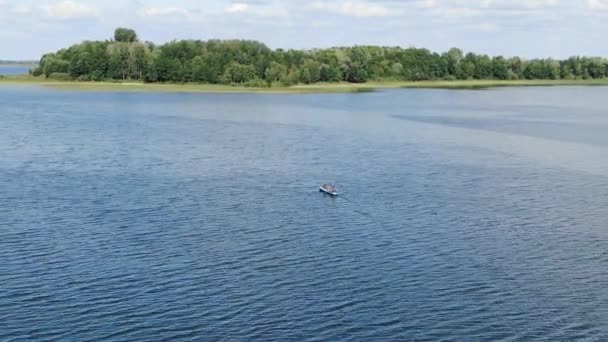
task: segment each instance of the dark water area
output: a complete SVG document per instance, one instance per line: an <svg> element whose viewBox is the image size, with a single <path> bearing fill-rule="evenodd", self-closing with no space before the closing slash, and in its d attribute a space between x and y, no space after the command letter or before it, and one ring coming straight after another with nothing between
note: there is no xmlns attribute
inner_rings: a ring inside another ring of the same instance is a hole
<svg viewBox="0 0 608 342"><path fill-rule="evenodd" d="M17 75L28 74L29 70L34 67L30 66L16 65L4 65L0 64L0 75Z"/></svg>
<svg viewBox="0 0 608 342"><path fill-rule="evenodd" d="M394 90L360 94L270 95L74 92L32 87L0 87L0 340L248 340L340 341L415 340L472 341L602 341L608 339L608 94L608 87L506 88L481 91L445 90ZM326 181L340 185L344 196L333 198L316 191Z"/></svg>

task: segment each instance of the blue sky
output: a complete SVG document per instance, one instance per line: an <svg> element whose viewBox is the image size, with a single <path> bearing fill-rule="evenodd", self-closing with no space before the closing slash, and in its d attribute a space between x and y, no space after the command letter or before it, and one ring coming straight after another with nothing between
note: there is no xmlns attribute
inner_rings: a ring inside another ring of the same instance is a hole
<svg viewBox="0 0 608 342"><path fill-rule="evenodd" d="M134 27L142 39L160 43L175 39L245 38L259 40L274 48L310 48L364 44L425 47L435 51L443 51L455 46L465 50L498 55L532 57L566 57L572 55L595 55L608 56L608 0L336 0L332 1L276 0L175 0L169 1L147 0L0 0L0 59L37 59L42 53L54 50L85 40L110 38L116 26Z"/></svg>

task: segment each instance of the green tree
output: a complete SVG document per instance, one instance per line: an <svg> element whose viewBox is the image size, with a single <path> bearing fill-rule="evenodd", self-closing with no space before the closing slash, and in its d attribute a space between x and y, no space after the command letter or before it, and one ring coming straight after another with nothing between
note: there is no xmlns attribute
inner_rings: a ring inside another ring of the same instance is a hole
<svg viewBox="0 0 608 342"><path fill-rule="evenodd" d="M544 76L545 78L554 80L560 78L561 71L559 62L556 61L552 59L546 59L548 60L544 60L544 69L545 67Z"/></svg>
<svg viewBox="0 0 608 342"><path fill-rule="evenodd" d="M525 63L518 57L513 57L508 60L508 66L510 73L510 79L519 79L524 77L523 72L525 68Z"/></svg>
<svg viewBox="0 0 608 342"><path fill-rule="evenodd" d="M486 55L477 55L475 61L475 65L474 78L479 79L491 79L493 76L493 67L491 59Z"/></svg>
<svg viewBox="0 0 608 342"><path fill-rule="evenodd" d="M270 84L274 82L278 82L279 81L287 76L287 68L283 65L277 62L273 61L265 71L265 80Z"/></svg>
<svg viewBox="0 0 608 342"><path fill-rule="evenodd" d="M494 57L492 60L492 73L494 78L502 80L505 80L509 78L509 70L507 61L501 56L497 56L499 57Z"/></svg>
<svg viewBox="0 0 608 342"><path fill-rule="evenodd" d="M336 82L340 81L340 71L337 66L326 64L324 63L319 66L319 81L326 82Z"/></svg>
<svg viewBox="0 0 608 342"><path fill-rule="evenodd" d="M468 53L466 58L459 64L457 72L457 75L456 75L458 79L465 80L473 78L476 70L476 58L473 54L470 57Z"/></svg>
<svg viewBox="0 0 608 342"><path fill-rule="evenodd" d="M149 53L146 46L141 43L134 43L129 45L128 50L128 70L129 78L139 80L143 79L143 76L145 72L146 60L146 54Z"/></svg>
<svg viewBox="0 0 608 342"><path fill-rule="evenodd" d="M301 73L300 82L306 84L315 83L320 80L320 65L316 61L312 60L308 60L301 66Z"/></svg>
<svg viewBox="0 0 608 342"><path fill-rule="evenodd" d="M604 60L600 58L591 58L586 61L586 69L587 69L590 76L590 77L595 78L602 78L606 76L606 64Z"/></svg>
<svg viewBox="0 0 608 342"><path fill-rule="evenodd" d="M365 66L359 63L352 63L347 66L345 73L344 79L349 82L354 83L365 83L368 79L368 75Z"/></svg>
<svg viewBox="0 0 608 342"><path fill-rule="evenodd" d="M532 60L528 62L524 70L523 74L526 79L543 79L548 78L546 72L543 61L541 60L535 59L537 60Z"/></svg>
<svg viewBox="0 0 608 342"><path fill-rule="evenodd" d="M93 67L94 63L93 58L91 54L85 51L75 56L70 63L68 70L70 74L73 78L77 78L85 75L90 77L90 75L93 71Z"/></svg>
<svg viewBox="0 0 608 342"><path fill-rule="evenodd" d="M254 66L250 65L244 65L237 62L231 62L226 68L223 75L223 79L225 83L244 83L252 80L256 78L256 70Z"/></svg>
<svg viewBox="0 0 608 342"><path fill-rule="evenodd" d="M124 80L130 78L130 44L123 42L116 42L109 45L107 49L109 74L111 78L122 79Z"/></svg>
<svg viewBox="0 0 608 342"><path fill-rule="evenodd" d="M395 62L391 64L390 75L394 78L399 79L402 77L404 70L403 66L402 64L398 62Z"/></svg>
<svg viewBox="0 0 608 342"><path fill-rule="evenodd" d="M45 58L42 67L44 75L48 78L51 74L56 73L68 73L69 71L70 64L68 61L60 59L55 57L50 56Z"/></svg>
<svg viewBox="0 0 608 342"><path fill-rule="evenodd" d="M117 28L114 33L114 40L117 42L131 43L137 41L137 35L135 31L131 29L125 28Z"/></svg>
<svg viewBox="0 0 608 342"><path fill-rule="evenodd" d="M195 56L192 60L191 64L192 72L192 80L196 82L205 82L206 80L206 67L205 60L200 56Z"/></svg>
<svg viewBox="0 0 608 342"><path fill-rule="evenodd" d="M446 62L448 75L457 76L459 70L459 66L463 58L464 58L462 50L456 48L452 48L442 56Z"/></svg>
<svg viewBox="0 0 608 342"><path fill-rule="evenodd" d="M144 82L150 83L159 81L159 77L157 67L157 59L158 57L156 53L153 52L145 55L145 65L143 78Z"/></svg>

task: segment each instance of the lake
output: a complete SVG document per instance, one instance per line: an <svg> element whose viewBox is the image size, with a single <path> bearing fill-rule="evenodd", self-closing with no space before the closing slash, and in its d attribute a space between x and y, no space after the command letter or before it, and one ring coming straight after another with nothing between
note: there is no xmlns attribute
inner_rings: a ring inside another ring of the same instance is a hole
<svg viewBox="0 0 608 342"><path fill-rule="evenodd" d="M602 341L608 337L608 87L545 87L480 90L390 90L358 94L289 95L78 92L26 86L0 86L0 269L0 340L274 340L319 341L437 340L454 341L499 340ZM317 192L319 184L336 183L344 196L333 198Z"/></svg>
<svg viewBox="0 0 608 342"><path fill-rule="evenodd" d="M29 70L34 67L27 65L29 66L19 65L4 65L0 64L0 75L15 75L28 74Z"/></svg>

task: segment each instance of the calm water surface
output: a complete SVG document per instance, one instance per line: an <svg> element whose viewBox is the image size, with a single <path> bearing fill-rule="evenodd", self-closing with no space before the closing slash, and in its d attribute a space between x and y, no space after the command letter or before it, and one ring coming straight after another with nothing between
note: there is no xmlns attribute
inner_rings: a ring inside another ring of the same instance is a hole
<svg viewBox="0 0 608 342"><path fill-rule="evenodd" d="M31 66L15 65L0 65L0 75L15 75L28 74L29 70L33 67Z"/></svg>
<svg viewBox="0 0 608 342"><path fill-rule="evenodd" d="M312 341L436 340L457 341L495 340L606 341L608 335L608 87L508 88L483 91L399 90L362 94L306 95L234 95L66 92L39 87L0 87L0 340L283 340ZM317 186L325 181L340 184L345 196L332 199L317 192Z"/></svg>

